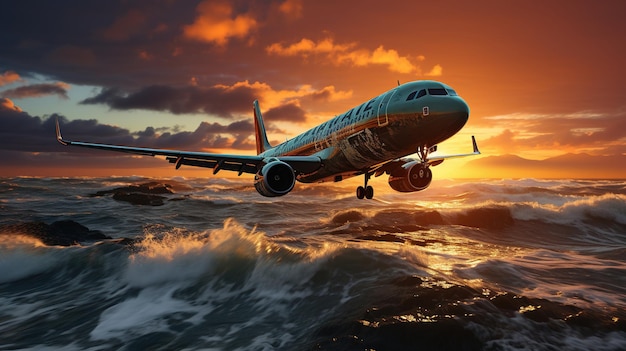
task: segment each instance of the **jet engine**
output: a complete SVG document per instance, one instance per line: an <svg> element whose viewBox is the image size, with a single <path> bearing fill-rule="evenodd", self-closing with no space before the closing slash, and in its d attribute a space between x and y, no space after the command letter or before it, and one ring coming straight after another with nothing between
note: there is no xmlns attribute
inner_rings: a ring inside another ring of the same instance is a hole
<svg viewBox="0 0 626 351"><path fill-rule="evenodd" d="M285 195L292 190L295 184L295 174L293 168L288 164L279 160L274 159L263 166L259 172L255 176L255 187L258 193L267 197L273 197Z"/></svg>
<svg viewBox="0 0 626 351"><path fill-rule="evenodd" d="M412 192L426 189L430 185L432 178L432 173L429 167L427 167L418 161L412 161L403 164L390 172L390 176L388 182L391 188L399 192Z"/></svg>

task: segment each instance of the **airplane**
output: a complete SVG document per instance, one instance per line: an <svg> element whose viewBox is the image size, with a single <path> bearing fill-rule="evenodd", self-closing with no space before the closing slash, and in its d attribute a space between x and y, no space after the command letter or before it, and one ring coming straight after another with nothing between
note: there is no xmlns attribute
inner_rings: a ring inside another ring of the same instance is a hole
<svg viewBox="0 0 626 351"><path fill-rule="evenodd" d="M222 170L254 174L254 186L258 193L267 197L283 196L291 191L297 181L304 183L339 181L352 177L364 175L364 184L356 189L357 199L372 199L374 194L373 186L367 184L372 176L389 175L388 182L391 188L399 192L412 192L426 189L431 184L432 176L431 167L439 165L447 159L481 154L475 139L472 135L473 153L431 157L429 154L436 151L437 145L459 132L469 119L469 106L450 86L437 81L425 80L401 84L287 141L275 146L270 145L257 99L253 103L257 155L235 155L103 144L67 140L62 137L58 119L56 123L56 137L61 144L151 156L163 156L178 169L183 165L211 168L215 174ZM416 152L418 158L406 157Z"/></svg>

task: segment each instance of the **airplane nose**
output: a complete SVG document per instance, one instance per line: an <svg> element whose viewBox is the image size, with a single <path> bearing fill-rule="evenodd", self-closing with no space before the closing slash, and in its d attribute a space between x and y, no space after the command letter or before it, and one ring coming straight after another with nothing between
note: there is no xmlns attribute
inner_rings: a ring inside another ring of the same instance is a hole
<svg viewBox="0 0 626 351"><path fill-rule="evenodd" d="M454 124L460 125L462 127L467 121L469 117L469 107L467 103L463 99L459 97L454 97L452 101L450 101L450 106L448 115L454 120Z"/></svg>
<svg viewBox="0 0 626 351"><path fill-rule="evenodd" d="M458 97L457 100L458 106L457 108L459 113L466 115L468 118L469 116L469 107L468 105L462 98Z"/></svg>

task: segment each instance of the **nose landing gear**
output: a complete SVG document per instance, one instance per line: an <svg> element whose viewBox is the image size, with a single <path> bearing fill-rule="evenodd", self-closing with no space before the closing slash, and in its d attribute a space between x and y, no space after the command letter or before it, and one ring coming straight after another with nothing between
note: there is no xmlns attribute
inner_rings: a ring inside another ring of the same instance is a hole
<svg viewBox="0 0 626 351"><path fill-rule="evenodd" d="M368 186L367 184L372 174L366 171L365 176L364 186L361 186L357 187L356 191L356 195L358 199L362 199L364 198L368 199L372 199L374 194L374 190L372 186Z"/></svg>

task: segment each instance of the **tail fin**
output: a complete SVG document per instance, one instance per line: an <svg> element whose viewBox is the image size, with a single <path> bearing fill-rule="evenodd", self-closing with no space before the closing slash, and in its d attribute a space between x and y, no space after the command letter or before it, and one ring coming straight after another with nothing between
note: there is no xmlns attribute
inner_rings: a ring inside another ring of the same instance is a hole
<svg viewBox="0 0 626 351"><path fill-rule="evenodd" d="M259 106L258 100L253 101L254 112L255 132L257 151L257 155L267 150L272 148L268 141L265 128L263 121L261 112Z"/></svg>

